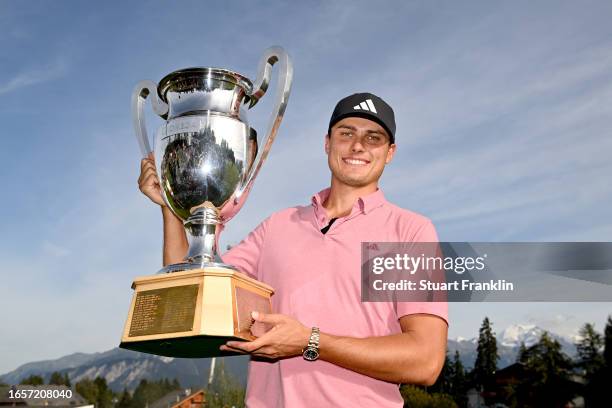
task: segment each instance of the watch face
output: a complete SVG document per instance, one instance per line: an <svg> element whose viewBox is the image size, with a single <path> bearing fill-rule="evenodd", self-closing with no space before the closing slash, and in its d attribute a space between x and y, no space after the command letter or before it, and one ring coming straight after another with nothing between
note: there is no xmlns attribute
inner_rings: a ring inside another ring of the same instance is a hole
<svg viewBox="0 0 612 408"><path fill-rule="evenodd" d="M304 351L303 356L306 360L312 361L316 360L319 356L319 355L318 351L314 348L308 348Z"/></svg>

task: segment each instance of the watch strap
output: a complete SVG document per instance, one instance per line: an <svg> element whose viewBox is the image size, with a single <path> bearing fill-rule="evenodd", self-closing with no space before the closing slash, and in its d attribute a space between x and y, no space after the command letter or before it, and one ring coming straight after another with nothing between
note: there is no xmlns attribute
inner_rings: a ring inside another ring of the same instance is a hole
<svg viewBox="0 0 612 408"><path fill-rule="evenodd" d="M319 348L320 336L320 332L319 328L315 327L312 327L312 329L311 333L307 347L314 347L318 349Z"/></svg>

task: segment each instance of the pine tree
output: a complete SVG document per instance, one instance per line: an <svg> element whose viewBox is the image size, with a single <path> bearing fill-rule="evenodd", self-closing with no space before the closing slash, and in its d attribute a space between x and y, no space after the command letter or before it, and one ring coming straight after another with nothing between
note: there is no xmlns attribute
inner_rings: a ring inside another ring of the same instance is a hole
<svg viewBox="0 0 612 408"><path fill-rule="evenodd" d="M97 388L91 379L86 378L76 383L75 387L77 393L81 395L85 400L91 404L95 404L97 397Z"/></svg>
<svg viewBox="0 0 612 408"><path fill-rule="evenodd" d="M44 384L44 381L41 375L31 375L21 380L20 385L33 385L35 386Z"/></svg>
<svg viewBox="0 0 612 408"><path fill-rule="evenodd" d="M452 368L451 378L450 379L451 389L450 393L459 406L466 406L467 402L467 397L466 395L468 387L468 383L466 373L463 365L460 359L460 353L456 350L452 361L450 364Z"/></svg>
<svg viewBox="0 0 612 408"><path fill-rule="evenodd" d="M527 361L527 348L524 342L525 341L521 341L520 347L517 355L516 362L525 364Z"/></svg>
<svg viewBox="0 0 612 408"><path fill-rule="evenodd" d="M587 322L581 329L579 333L581 340L576 344L578 355L578 364L585 372L585 376L588 380L593 378L595 374L599 372L604 367L604 358L602 353L603 339L601 335L595 331L593 324Z"/></svg>
<svg viewBox="0 0 612 408"><path fill-rule="evenodd" d="M105 378L101 377L97 377L94 381L94 385L96 386L97 390L97 395L96 402L94 405L98 408L110 408L112 404L113 395L112 391L108 386Z"/></svg>
<svg viewBox="0 0 612 408"><path fill-rule="evenodd" d="M612 315L608 316L608 317L604 332L604 340L603 338L604 346L604 352L603 354L605 366L606 366L609 373L612 373Z"/></svg>
<svg viewBox="0 0 612 408"><path fill-rule="evenodd" d="M577 345L579 359L578 364L584 371L584 375L587 382L584 391L584 399L586 407L597 407L609 405L608 389L612 383L612 374L606 360L606 348L610 352L610 347L612 347L612 321L609 316L603 336L596 332L592 324L586 324L580 331L580 335L582 339Z"/></svg>
<svg viewBox="0 0 612 408"><path fill-rule="evenodd" d="M485 318L479 331L479 336L477 350L477 356L472 374L474 383L476 387L482 390L493 380L493 376L497 368L497 361L499 357L497 353L497 342L488 317Z"/></svg>
<svg viewBox="0 0 612 408"><path fill-rule="evenodd" d="M128 389L124 389L119 398L119 400L116 405L115 408L133 408L133 402L131 394L126 390Z"/></svg>
<svg viewBox="0 0 612 408"><path fill-rule="evenodd" d="M70 382L67 374L66 372L63 376L61 373L57 372L53 372L50 377L48 384L53 385L66 385L64 386L70 387Z"/></svg>
<svg viewBox="0 0 612 408"><path fill-rule="evenodd" d="M143 408L153 403L171 392L181 388L178 380L174 379L172 382L165 378L154 381L149 381L145 379L142 379L136 388L132 396L132 408Z"/></svg>
<svg viewBox="0 0 612 408"><path fill-rule="evenodd" d="M572 366L571 360L561 349L560 343L556 340L551 338L548 333L544 331L538 343L531 347L527 348L524 354L525 374L516 390L516 397L520 407L535 407L562 406L574 396L574 391L571 386L570 378Z"/></svg>
<svg viewBox="0 0 612 408"><path fill-rule="evenodd" d="M132 396L132 402L134 407L139 408L143 408L147 403L151 403L154 401L148 401L146 393L146 390L149 385L147 379L141 379L138 385L135 389Z"/></svg>
<svg viewBox="0 0 612 408"><path fill-rule="evenodd" d="M234 406L239 407L244 406L245 390L242 386L231 374L226 372L224 358L220 358L215 369L215 376L212 383L209 388L207 398L207 407L214 408L220 408L230 406Z"/></svg>

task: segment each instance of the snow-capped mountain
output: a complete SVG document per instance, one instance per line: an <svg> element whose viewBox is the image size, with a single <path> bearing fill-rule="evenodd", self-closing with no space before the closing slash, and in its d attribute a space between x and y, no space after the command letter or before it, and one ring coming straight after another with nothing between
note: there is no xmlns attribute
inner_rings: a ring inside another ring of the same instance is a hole
<svg viewBox="0 0 612 408"><path fill-rule="evenodd" d="M553 339L557 340L561 345L564 352L573 357L576 353L575 338L568 338L543 329L533 324L516 324L511 326L500 332L497 338L498 343L506 347L519 348L522 341L527 348L537 343L544 332L548 332L549 336Z"/></svg>
<svg viewBox="0 0 612 408"><path fill-rule="evenodd" d="M544 330L532 324L528 325L515 324L515 325L510 326L498 334L497 339L501 345L509 347L520 347L522 341L526 346L529 347L537 343L544 332Z"/></svg>
<svg viewBox="0 0 612 408"><path fill-rule="evenodd" d="M508 327L498 333L496 337L498 345L498 354L500 358L498 361L498 367L502 368L515 362L522 341L528 347L537 343L545 330L533 324L516 324ZM457 339L448 339L448 353L451 360L454 355L455 351L459 351L460 357L463 364L467 367L473 367L477 353L477 338L467 339L459 336ZM550 337L557 340L561 345L563 351L571 357L575 356L576 352L576 348L574 344L574 339L569 339L548 331Z"/></svg>

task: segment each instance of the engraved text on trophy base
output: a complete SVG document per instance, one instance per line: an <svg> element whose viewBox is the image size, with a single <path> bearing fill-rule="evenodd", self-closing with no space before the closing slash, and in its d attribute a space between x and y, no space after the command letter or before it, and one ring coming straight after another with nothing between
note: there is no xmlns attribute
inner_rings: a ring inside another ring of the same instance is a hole
<svg viewBox="0 0 612 408"><path fill-rule="evenodd" d="M199 285L195 284L143 291L137 293L128 337L191 331L193 327Z"/></svg>

